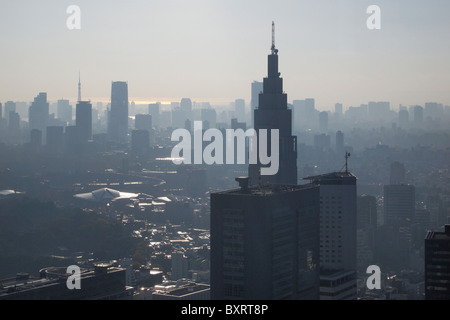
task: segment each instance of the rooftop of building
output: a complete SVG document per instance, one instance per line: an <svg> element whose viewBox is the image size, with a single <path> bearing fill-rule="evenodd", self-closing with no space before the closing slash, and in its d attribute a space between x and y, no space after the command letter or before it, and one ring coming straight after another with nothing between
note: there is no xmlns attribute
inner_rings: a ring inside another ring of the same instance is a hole
<svg viewBox="0 0 450 320"><path fill-rule="evenodd" d="M444 230L443 232L435 231L428 231L427 235L426 236L426 240L445 240L450 241L450 224L446 224L448 225L445 225Z"/></svg>
<svg viewBox="0 0 450 320"><path fill-rule="evenodd" d="M198 283L190 282L182 282L181 284L165 285L159 285L155 286L155 290L154 294L158 294L170 296L181 297L207 290L210 290L210 286L207 284Z"/></svg>
<svg viewBox="0 0 450 320"><path fill-rule="evenodd" d="M295 191L307 189L314 188L315 186L311 184L297 185L269 184L249 185L249 177L239 177L235 179L240 183L240 188L228 190L224 191L216 192L216 194L226 194L259 196L263 196L287 193Z"/></svg>
<svg viewBox="0 0 450 320"><path fill-rule="evenodd" d="M311 183L316 184L339 185L344 184L351 184L356 183L357 177L350 172L348 171L342 171L340 172L336 172L328 173L320 175L305 177L304 176L303 180L309 180Z"/></svg>

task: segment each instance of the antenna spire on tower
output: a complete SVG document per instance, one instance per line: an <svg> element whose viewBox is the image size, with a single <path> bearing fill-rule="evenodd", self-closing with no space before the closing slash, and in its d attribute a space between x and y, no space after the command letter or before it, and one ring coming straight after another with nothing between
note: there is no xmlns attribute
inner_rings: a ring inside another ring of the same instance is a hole
<svg viewBox="0 0 450 320"><path fill-rule="evenodd" d="M81 101L81 85L80 76L80 72L79 70L79 75L78 90L78 101Z"/></svg>
<svg viewBox="0 0 450 320"><path fill-rule="evenodd" d="M272 22L272 44L271 48L272 54L277 54L278 52L278 51L275 46L275 24L273 20Z"/></svg>

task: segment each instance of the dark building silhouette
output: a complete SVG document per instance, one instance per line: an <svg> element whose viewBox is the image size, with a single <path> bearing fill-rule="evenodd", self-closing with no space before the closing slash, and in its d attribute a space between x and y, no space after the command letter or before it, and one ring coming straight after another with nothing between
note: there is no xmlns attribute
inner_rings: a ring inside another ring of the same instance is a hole
<svg viewBox="0 0 450 320"><path fill-rule="evenodd" d="M131 139L132 149L135 154L142 155L146 154L149 152L150 144L150 135L148 130L132 130L132 134Z"/></svg>
<svg viewBox="0 0 450 320"><path fill-rule="evenodd" d="M46 133L46 129L49 117L49 104L47 101L47 93L43 92L38 94L38 96L34 98L34 100L29 108L29 126L30 130L37 129L41 131L44 135Z"/></svg>
<svg viewBox="0 0 450 320"><path fill-rule="evenodd" d="M267 149L270 154L271 150L271 141L269 134L271 129L279 129L279 169L277 174L264 176L260 174L261 163L258 155L258 164L249 164L249 175L251 184L265 183L276 184L297 184L297 137L292 135L292 110L287 107L287 94L283 92L283 81L278 70L278 51L275 47L274 34L273 36L271 53L268 57L268 77L263 79L263 92L259 96L259 103L258 107L254 112L254 128L258 134L261 129L268 129L268 145Z"/></svg>
<svg viewBox="0 0 450 320"><path fill-rule="evenodd" d="M345 147L344 138L344 133L340 130L336 132L335 141L335 150L337 155L345 154L343 153L345 152L344 145Z"/></svg>
<svg viewBox="0 0 450 320"><path fill-rule="evenodd" d="M108 134L111 141L120 142L122 143L127 141L128 127L128 86L127 82L117 81L119 82L112 82L111 97L111 107L109 115L108 130Z"/></svg>
<svg viewBox="0 0 450 320"><path fill-rule="evenodd" d="M76 108L76 125L78 137L80 143L85 143L92 139L92 104L87 101L78 101Z"/></svg>
<svg viewBox="0 0 450 320"><path fill-rule="evenodd" d="M429 231L426 236L425 241L425 300L450 300L450 225L446 224L443 232Z"/></svg>
<svg viewBox="0 0 450 320"><path fill-rule="evenodd" d="M248 177L235 179L240 182L241 188L211 194L211 298L221 300L233 299L260 300L303 299L319 299L319 188L311 185L279 185L249 186Z"/></svg>
<svg viewBox="0 0 450 320"><path fill-rule="evenodd" d="M54 155L58 155L64 152L64 127L60 126L50 126L46 128L46 149L49 154Z"/></svg>
<svg viewBox="0 0 450 320"><path fill-rule="evenodd" d="M136 114L135 117L135 129L138 130L146 130L150 132L152 131L152 116L149 114Z"/></svg>
<svg viewBox="0 0 450 320"><path fill-rule="evenodd" d="M263 82L253 81L251 85L251 111L250 109L251 115L251 125L254 125L254 110L258 108L259 104L259 96L263 91Z"/></svg>
<svg viewBox="0 0 450 320"><path fill-rule="evenodd" d="M405 184L406 182L406 174L404 164L397 161L394 162L390 164L390 184L393 185Z"/></svg>

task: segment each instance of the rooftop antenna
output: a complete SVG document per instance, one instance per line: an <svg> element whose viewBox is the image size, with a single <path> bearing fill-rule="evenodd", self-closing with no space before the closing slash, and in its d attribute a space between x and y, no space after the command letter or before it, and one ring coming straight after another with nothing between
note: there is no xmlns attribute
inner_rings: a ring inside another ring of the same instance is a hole
<svg viewBox="0 0 450 320"><path fill-rule="evenodd" d="M81 99L81 85L80 76L80 72L79 70L79 75L78 90L78 100L80 103Z"/></svg>
<svg viewBox="0 0 450 320"><path fill-rule="evenodd" d="M271 50L272 54L276 54L278 53L278 49L276 49L275 44L275 25L273 20L272 23L272 43Z"/></svg>
<svg viewBox="0 0 450 320"><path fill-rule="evenodd" d="M348 159L351 155L350 153L346 151L345 156L345 161L346 159L345 164L345 172L348 173Z"/></svg>

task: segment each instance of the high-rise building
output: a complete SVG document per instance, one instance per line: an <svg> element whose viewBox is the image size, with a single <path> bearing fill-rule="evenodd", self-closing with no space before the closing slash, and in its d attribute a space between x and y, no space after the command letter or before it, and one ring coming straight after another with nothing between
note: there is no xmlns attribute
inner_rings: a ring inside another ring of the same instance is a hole
<svg viewBox="0 0 450 320"><path fill-rule="evenodd" d="M335 113L339 115L342 115L343 113L343 104L339 103L336 103L335 106Z"/></svg>
<svg viewBox="0 0 450 320"><path fill-rule="evenodd" d="M4 117L6 120L7 124L9 124L9 118L10 112L16 112L16 103L12 101L7 101L5 104L5 108L4 112L5 116Z"/></svg>
<svg viewBox="0 0 450 320"><path fill-rule="evenodd" d="M143 155L148 153L150 146L150 135L148 130L132 130L131 139L132 150L137 154Z"/></svg>
<svg viewBox="0 0 450 320"><path fill-rule="evenodd" d="M48 153L52 155L58 155L63 153L64 149L64 127L60 126L50 126L46 128L46 148Z"/></svg>
<svg viewBox="0 0 450 320"><path fill-rule="evenodd" d="M29 108L29 126L30 130L37 129L41 131L45 136L48 121L49 117L49 104L47 101L47 93L43 92L38 94L38 96L34 98L34 100Z"/></svg>
<svg viewBox="0 0 450 320"><path fill-rule="evenodd" d="M321 132L323 133L327 133L328 129L328 112L324 111L323 111L319 113L319 127Z"/></svg>
<svg viewBox="0 0 450 320"><path fill-rule="evenodd" d="M254 110L254 128L258 136L261 129L266 129L270 132L273 129L279 130L279 171L274 175L261 175L261 169L262 165L258 155L258 163L249 165L249 175L251 184L265 183L276 184L297 184L297 137L292 135L292 110L287 107L287 95L283 90L283 81L278 70L278 50L275 46L274 31L274 24L272 24L273 32L271 53L268 57L268 77L263 79L263 91L259 96L259 103L258 108ZM271 153L271 139L267 138L267 150Z"/></svg>
<svg viewBox="0 0 450 320"><path fill-rule="evenodd" d="M153 126L158 127L160 126L160 105L159 103L155 103L153 104L149 104L148 108L148 112L152 117Z"/></svg>
<svg viewBox="0 0 450 320"><path fill-rule="evenodd" d="M422 127L423 123L424 117L423 107L419 106L415 106L413 110L414 118L414 125L419 128Z"/></svg>
<svg viewBox="0 0 450 320"><path fill-rule="evenodd" d="M3 109L2 104L0 101L0 120L3 118L2 113L3 115L2 111L2 107ZM1 120L0 122L1 124Z"/></svg>
<svg viewBox="0 0 450 320"><path fill-rule="evenodd" d="M138 130L146 130L150 132L152 131L152 115L148 114L136 114L135 117L135 129Z"/></svg>
<svg viewBox="0 0 450 320"><path fill-rule="evenodd" d="M413 185L397 184L393 185L384 185L384 218L385 224L392 225L398 227L404 227L409 228L411 221L413 221L415 209L415 188Z"/></svg>
<svg viewBox="0 0 450 320"><path fill-rule="evenodd" d="M404 164L397 161L391 163L390 168L390 184L392 185L396 185L405 184L406 182L406 174Z"/></svg>
<svg viewBox="0 0 450 320"><path fill-rule="evenodd" d="M430 231L427 234L425 240L425 300L450 300L450 225L446 224L444 228L444 232Z"/></svg>
<svg viewBox="0 0 450 320"><path fill-rule="evenodd" d="M113 141L122 143L127 141L128 127L128 86L127 82L116 81L118 82L112 82L111 99L111 107L109 117L108 130L109 138Z"/></svg>
<svg viewBox="0 0 450 320"><path fill-rule="evenodd" d="M342 131L338 130L336 133L335 140L335 150L338 155L344 154L345 150L344 149L345 144L344 143L344 134Z"/></svg>
<svg viewBox="0 0 450 320"><path fill-rule="evenodd" d="M320 259L321 299L328 300L356 299L356 295L357 245L356 246L357 214L356 210L357 202L356 198L357 196L356 177L351 173L346 170L345 172L338 172L303 178L320 187Z"/></svg>
<svg viewBox="0 0 450 320"><path fill-rule="evenodd" d="M69 100L66 100L62 99L57 101L57 117L61 120L67 123L67 125L71 125L72 123L72 116L73 110L72 112L72 107L70 104Z"/></svg>
<svg viewBox="0 0 450 320"><path fill-rule="evenodd" d="M408 128L409 126L409 112L406 110L400 110L398 114L398 116L399 126L404 129Z"/></svg>
<svg viewBox="0 0 450 320"><path fill-rule="evenodd" d="M271 185L249 186L248 177L235 179L240 182L240 189L211 193L211 298L219 300L236 299L259 300L304 299L319 299L319 188L311 185Z"/></svg>
<svg viewBox="0 0 450 320"><path fill-rule="evenodd" d="M185 119L182 120L184 121L187 119L193 120L193 106L192 102L190 98L182 98L180 104L180 109L183 111Z"/></svg>
<svg viewBox="0 0 450 320"><path fill-rule="evenodd" d="M387 248L382 246L378 249L386 251L379 253L387 258L385 261L381 260L383 262L392 263L391 267L397 270L409 267L409 261L413 243L413 225L415 214L415 187L412 185L398 184L400 185L384 185L384 228L387 233L383 236L382 243L390 245Z"/></svg>
<svg viewBox="0 0 450 320"><path fill-rule="evenodd" d="M217 116L216 110L211 108L203 108L205 109L201 109L201 117L203 124L203 129L214 128L216 128Z"/></svg>
<svg viewBox="0 0 450 320"><path fill-rule="evenodd" d="M245 121L245 100L243 99L236 99L235 102L235 115L238 120L242 122Z"/></svg>
<svg viewBox="0 0 450 320"><path fill-rule="evenodd" d="M259 96L263 91L263 82L253 81L251 85L251 111L250 109L251 115L251 128L254 124L254 110L258 108L259 104Z"/></svg>
<svg viewBox="0 0 450 320"><path fill-rule="evenodd" d="M92 139L92 104L88 101L78 101L76 108L76 125L78 133L79 143L85 143Z"/></svg>

